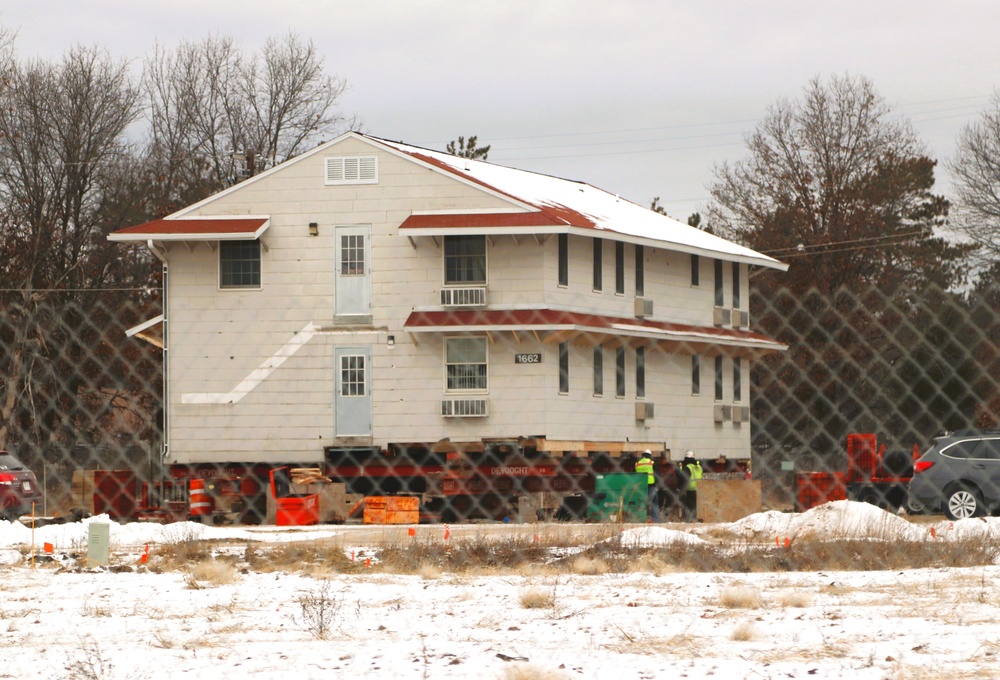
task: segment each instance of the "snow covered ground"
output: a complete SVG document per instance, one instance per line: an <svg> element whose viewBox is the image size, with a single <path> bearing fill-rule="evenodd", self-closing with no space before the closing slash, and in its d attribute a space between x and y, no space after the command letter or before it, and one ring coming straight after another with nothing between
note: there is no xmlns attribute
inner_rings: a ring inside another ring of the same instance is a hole
<svg viewBox="0 0 1000 680"><path fill-rule="evenodd" d="M0 678L154 679L187 677L320 678L705 678L1000 678L1000 566L882 572L695 574L637 568L626 574L532 574L529 570L492 576L384 574L378 570L323 579L298 572L238 573L233 582L214 585L179 572L156 573L136 567L146 545L195 540L260 542L336 540L347 553L378 555L364 540L372 537L371 527L331 526L285 530L276 527L218 528L186 523L165 526L110 523L112 564L130 568L58 568L69 551L86 552L88 525L108 518L92 518L83 522L37 528L0 521L0 645L5 651ZM768 511L729 525L675 527L639 525L625 529L621 540L634 546L712 540L727 534L735 540L775 543L786 539L864 537L882 541L939 541L1000 535L1000 519L983 519L915 524L867 505L840 501L798 515ZM498 535L542 529L534 525L493 525L475 530ZM443 539L441 526L414 528L432 540ZM50 544L57 562L40 563L45 543ZM38 557L33 568L29 554L32 544Z"/></svg>

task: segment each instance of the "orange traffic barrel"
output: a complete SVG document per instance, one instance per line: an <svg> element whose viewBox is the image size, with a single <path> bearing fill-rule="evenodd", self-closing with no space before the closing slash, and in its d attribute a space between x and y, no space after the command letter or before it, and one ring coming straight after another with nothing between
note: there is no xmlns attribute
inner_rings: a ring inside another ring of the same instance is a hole
<svg viewBox="0 0 1000 680"><path fill-rule="evenodd" d="M190 479L190 516L201 516L211 514L213 503L211 497L205 492L205 483L203 479Z"/></svg>

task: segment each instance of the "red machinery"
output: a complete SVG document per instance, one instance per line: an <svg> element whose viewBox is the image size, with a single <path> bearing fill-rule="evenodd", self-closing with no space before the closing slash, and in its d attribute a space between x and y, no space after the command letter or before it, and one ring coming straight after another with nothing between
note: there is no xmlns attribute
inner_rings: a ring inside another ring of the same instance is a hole
<svg viewBox="0 0 1000 680"><path fill-rule="evenodd" d="M886 445L878 443L876 434L852 434L847 435L847 470L835 472L800 472L797 476L797 509L804 510L829 501L846 499L866 502L887 509L905 507L912 512L919 512L920 508L908 500L907 487L913 473L913 464L920 454L919 448L915 443L912 453L902 452L886 452Z"/></svg>

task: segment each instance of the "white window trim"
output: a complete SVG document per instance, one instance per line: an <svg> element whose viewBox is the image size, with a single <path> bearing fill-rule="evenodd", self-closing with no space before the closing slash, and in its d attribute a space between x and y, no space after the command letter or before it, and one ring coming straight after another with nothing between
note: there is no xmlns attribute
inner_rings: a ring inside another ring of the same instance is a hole
<svg viewBox="0 0 1000 680"><path fill-rule="evenodd" d="M262 290L265 276L264 259L264 243L260 242L258 251L260 267L260 283L255 286L222 286L222 243L220 241L215 260L216 266L216 278L215 276L217 290L224 293L246 291L258 291ZM249 241L254 239L245 239Z"/></svg>
<svg viewBox="0 0 1000 680"><path fill-rule="evenodd" d="M328 157L324 159L324 182L325 186L342 185L377 184L379 175L378 166L378 156L346 156ZM357 163L357 168L351 168L352 161Z"/></svg>
<svg viewBox="0 0 1000 680"><path fill-rule="evenodd" d="M483 234L484 244L484 257L485 261L484 265L485 271L484 281L480 282L447 282L447 255L443 240L442 239L441 258L441 266L442 286L448 288L465 288L488 287L490 274L490 243L488 238Z"/></svg>
<svg viewBox="0 0 1000 680"><path fill-rule="evenodd" d="M486 336L472 335L465 335L461 336L454 336L445 338L442 346L443 386L444 393L450 395L482 395L489 394L490 372L490 350L488 338ZM486 379L487 388L456 389L448 387L448 340L473 339L482 341L485 349Z"/></svg>

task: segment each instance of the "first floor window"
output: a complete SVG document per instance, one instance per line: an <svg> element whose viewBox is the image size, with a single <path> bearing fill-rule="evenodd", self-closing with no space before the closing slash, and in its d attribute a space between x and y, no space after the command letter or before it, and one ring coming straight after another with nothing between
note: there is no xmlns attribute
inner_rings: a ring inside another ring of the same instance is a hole
<svg viewBox="0 0 1000 680"><path fill-rule="evenodd" d="M240 240L236 241L220 241L220 288L259 288L261 284L261 269L260 242L256 240Z"/></svg>
<svg viewBox="0 0 1000 680"><path fill-rule="evenodd" d="M645 397L645 346L640 346L636 348L636 354L635 358L636 362L636 397Z"/></svg>
<svg viewBox="0 0 1000 680"><path fill-rule="evenodd" d="M564 342L559 344L559 392L565 394L569 392L569 342Z"/></svg>
<svg viewBox="0 0 1000 680"><path fill-rule="evenodd" d="M715 400L720 402L723 398L723 357L720 355L715 357Z"/></svg>
<svg viewBox="0 0 1000 680"><path fill-rule="evenodd" d="M624 397L626 392L626 386L625 363L626 352L624 347L619 347L616 351L616 396L620 397Z"/></svg>
<svg viewBox="0 0 1000 680"><path fill-rule="evenodd" d="M603 347L599 345L594 348L594 395L597 396L603 395Z"/></svg>
<svg viewBox="0 0 1000 680"><path fill-rule="evenodd" d="M486 338L468 337L464 338L447 338L446 348L447 389L451 391L472 390L483 391L487 389L487 345Z"/></svg>
<svg viewBox="0 0 1000 680"><path fill-rule="evenodd" d="M461 236L445 236L444 242L445 274L444 284L463 284L470 283L485 284L487 279L486 237L481 235L463 235Z"/></svg>
<svg viewBox="0 0 1000 680"><path fill-rule="evenodd" d="M701 373L700 360L700 355L692 355L691 360L691 385L692 383L691 391L692 395L700 395L700 377Z"/></svg>
<svg viewBox="0 0 1000 680"><path fill-rule="evenodd" d="M733 398L734 402L740 402L742 399L742 376L741 359L737 357L733 359Z"/></svg>

